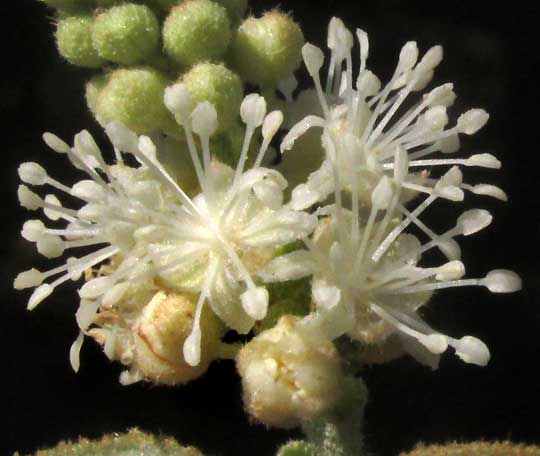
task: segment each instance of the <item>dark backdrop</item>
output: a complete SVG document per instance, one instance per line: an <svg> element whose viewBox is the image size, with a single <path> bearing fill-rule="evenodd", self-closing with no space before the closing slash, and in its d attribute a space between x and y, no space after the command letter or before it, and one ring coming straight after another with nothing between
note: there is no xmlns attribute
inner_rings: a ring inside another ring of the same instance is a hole
<svg viewBox="0 0 540 456"><path fill-rule="evenodd" d="M280 6L302 22L308 40L323 46L327 21L333 15L341 16L350 27L360 26L371 35L370 65L385 80L392 70L402 43L414 38L422 49L437 43L445 45L445 59L438 72L436 82L454 81L459 98L457 108L483 107L491 113L490 122L482 132L463 145L471 152L493 151L504 162L501 172L465 172L500 185L510 194L507 205L469 196L467 205L479 204L492 210L496 219L489 229L463 243L465 260L470 276L478 276L493 268L516 269L524 279L524 291L509 296L493 295L482 289L449 290L436 296L426 314L429 322L455 336L473 334L483 338L492 350L490 366L482 368L463 364L451 354L445 356L438 371L432 372L407 358L364 371L370 394L365 433L368 446L377 455L394 455L419 441L439 442L451 439L507 439L540 444L540 388L536 372L540 353L539 270L538 155L538 86L537 59L539 9L535 1L505 2L499 7L496 2L352 1L304 1L283 1ZM110 364L95 345L88 342L82 351L82 369L76 376L69 367L68 349L77 332L73 315L77 305L74 285L64 286L31 314L24 309L29 292L14 292L10 287L15 274L34 265L43 266L31 245L19 237L20 224L31 215L18 208L16 167L20 161L39 160L61 176L69 169L59 157L46 153L39 136L47 129L67 138L83 128L98 131L83 104L83 82L90 74L63 63L57 56L51 34L53 27L47 9L36 0L6 0L0 5L3 36L1 82L2 141L1 156L2 205L0 282L4 290L0 311L0 330L2 357L0 409L5 418L0 440L0 453L7 455L17 449L26 452L80 435L92 437L137 426L148 431L168 433L216 455L273 455L276 445L294 434L249 425L241 409L239 381L230 362L215 363L205 377L187 386L172 389L140 385L123 388L117 382L121 367ZM442 228L452 223L442 208L430 211L431 223ZM252 0L252 9L258 13L275 5L273 1Z"/></svg>

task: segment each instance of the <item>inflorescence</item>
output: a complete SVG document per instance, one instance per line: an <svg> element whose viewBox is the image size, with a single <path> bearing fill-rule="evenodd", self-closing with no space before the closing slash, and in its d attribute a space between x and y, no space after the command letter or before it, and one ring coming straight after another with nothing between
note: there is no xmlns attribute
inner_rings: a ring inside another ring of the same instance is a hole
<svg viewBox="0 0 540 456"><path fill-rule="evenodd" d="M486 111L471 108L450 127L447 109L456 99L452 84L444 84L423 93L443 57L440 45L429 49L420 60L416 42L405 43L391 79L384 85L367 67L369 44L366 32L356 29L360 57L358 73L353 74L353 35L338 18L331 19L328 31L329 64L324 88L319 74L324 63L324 52L308 42L300 52L315 86L293 99L294 79L289 77L276 84L284 94L283 110L268 111L264 97L253 93L243 99L238 113L243 123L243 137L233 154L234 167L224 163L212 137L219 131L219 114L209 101L194 102L189 86L181 81L163 88L161 103L180 126L172 136L184 142L188 159L166 160L161 133L140 135L116 119L103 123L114 150L113 160L106 160L88 131L77 134L72 147L48 132L43 139L52 150L65 155L74 167L88 175L70 188L54 179L37 163L23 163L18 173L26 185L51 187L82 203L76 208L65 207L56 195L39 196L23 184L17 191L21 205L32 211L42 209L52 225L29 219L21 232L46 258L59 258L68 250L92 247L93 251L44 272L32 268L15 278L16 289L34 288L27 307L32 310L63 283L85 277L79 291L80 305L76 317L81 333L72 346L70 360L75 371L79 369L79 352L85 336L91 336L103 345L106 355L130 367L120 378L126 384L143 379L165 383L183 383L201 374L212 359L236 357L243 380L246 408L256 418L268 424L287 427L324 411L339 397L341 367L333 342L344 336L365 346L382 346L391 337L397 337L403 349L424 364L437 368L440 355L450 346L463 361L483 366L491 358L487 346L473 335L455 339L429 326L418 314L437 289L479 285L494 293L514 292L522 287L519 277L512 271L496 268L481 278L466 278L457 238L474 234L490 225L493 216L482 208L449 215L456 223L444 233L435 233L422 216L437 200L462 201L466 192L507 200L505 193L494 185L464 183L463 167L500 168L500 162L489 153L454 158L460 147L459 134L473 135L489 120ZM268 286L307 278L311 284L310 312L292 319L285 308L276 326L257 335L242 348L220 342L227 329L247 335L265 318L271 303ZM315 135L323 153L318 168L286 194L288 178L268 164L265 155L278 131L287 130L279 149L299 170L304 166L300 140L306 134ZM181 369L182 375L160 373L138 342L143 335L155 357L166 351L170 369ZM442 259L437 266L423 266L423 255L430 250L438 250ZM288 129L287 114L294 111L302 119ZM196 190L182 177L192 170ZM305 372L318 372L319 384ZM407 104L413 94L423 94L415 102ZM412 227L423 235L422 239L410 232ZM167 320L167 330L155 323ZM302 38L295 32L295 44Z"/></svg>

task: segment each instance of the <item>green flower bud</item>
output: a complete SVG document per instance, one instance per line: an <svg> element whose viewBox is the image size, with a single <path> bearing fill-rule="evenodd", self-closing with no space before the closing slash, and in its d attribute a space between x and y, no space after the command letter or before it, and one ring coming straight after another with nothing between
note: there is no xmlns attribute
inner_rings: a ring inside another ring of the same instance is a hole
<svg viewBox="0 0 540 456"><path fill-rule="evenodd" d="M208 307L204 308L201 318L202 339L200 363L196 366L189 366L182 356L182 348L186 339L191 334L196 305L196 299L183 295L159 291L145 307L141 316L134 325L135 338L135 345L133 367L139 371L146 380L168 385L183 384L201 376L208 368L210 363L219 356L220 348L222 344L221 339L224 333L224 325Z"/></svg>
<svg viewBox="0 0 540 456"><path fill-rule="evenodd" d="M58 20L56 34L56 39L59 52L68 62L74 65L90 68L97 68L104 64L104 61L98 54L92 43L93 18L88 15L77 15Z"/></svg>
<svg viewBox="0 0 540 456"><path fill-rule="evenodd" d="M289 76L301 65L301 49L304 43L304 38L301 28L286 14L276 11L271 11L258 18L250 17L241 24L231 46L229 56L234 67L243 79L262 86L275 86L277 82Z"/></svg>
<svg viewBox="0 0 540 456"><path fill-rule="evenodd" d="M253 418L267 425L285 428L289 428L299 425L302 421L312 419L328 410L340 396L343 377L339 356L332 343L325 340L313 339L302 332L298 325L299 317L285 316L278 321L276 326L259 334L240 350L236 358L237 369L242 379L243 399L246 410Z"/></svg>
<svg viewBox="0 0 540 456"><path fill-rule="evenodd" d="M244 17L248 6L248 0L214 0L219 4L226 8L231 24L235 28L238 26Z"/></svg>
<svg viewBox="0 0 540 456"><path fill-rule="evenodd" d="M534 456L540 454L540 447L536 446L520 444L515 444L511 442L506 441L502 442L476 442L465 444L457 443L453 443L445 445L427 445L419 444L414 450L409 453L401 453L401 456L461 456L465 455L476 456Z"/></svg>
<svg viewBox="0 0 540 456"><path fill-rule="evenodd" d="M156 52L158 46L160 29L158 21L151 9L144 5L127 3L112 8L101 13L96 18L92 38L94 46L97 50L100 56L113 62L129 65L141 62Z"/></svg>
<svg viewBox="0 0 540 456"><path fill-rule="evenodd" d="M96 115L96 109L98 98L102 90L108 82L108 76L104 74L99 74L88 81L85 87L85 96L88 108L95 117Z"/></svg>
<svg viewBox="0 0 540 456"><path fill-rule="evenodd" d="M216 109L218 116L218 131L222 132L228 129L235 124L243 97L243 87L240 78L234 73L222 64L200 63L192 68L182 76L180 81L186 85L190 92L193 102L193 108L198 103L204 101L210 102Z"/></svg>
<svg viewBox="0 0 540 456"><path fill-rule="evenodd" d="M97 455L106 456L135 454L161 456L204 456L199 450L193 447L185 447L181 445L173 438L162 436L156 436L142 432L136 429L132 429L127 434L118 434L116 433L104 436L100 440L94 441L82 438L77 442L73 443L69 442L62 442L55 448L38 451L35 456L86 456Z"/></svg>
<svg viewBox="0 0 540 456"><path fill-rule="evenodd" d="M201 61L215 59L223 55L231 39L231 28L226 8L210 0L187 0L172 9L164 24L163 31L163 39L165 52L177 63L189 66Z"/></svg>
<svg viewBox="0 0 540 456"><path fill-rule="evenodd" d="M316 456L315 448L307 442L301 441L291 441L281 447L278 452L276 456Z"/></svg>
<svg viewBox="0 0 540 456"><path fill-rule="evenodd" d="M121 69L112 72L108 82L99 95L96 105L96 116L102 125L115 119L122 122L130 129L138 134L142 134L160 130L166 132L175 131L179 129L172 115L164 105L163 96L165 88L171 82L163 75L154 69L145 67Z"/></svg>

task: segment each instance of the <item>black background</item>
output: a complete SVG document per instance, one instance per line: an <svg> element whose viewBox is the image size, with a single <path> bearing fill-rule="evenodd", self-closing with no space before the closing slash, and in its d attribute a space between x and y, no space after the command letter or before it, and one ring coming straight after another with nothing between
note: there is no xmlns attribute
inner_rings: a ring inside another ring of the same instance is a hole
<svg viewBox="0 0 540 456"><path fill-rule="evenodd" d="M482 107L492 114L489 123L479 134L463 143L465 152L493 152L504 162L501 172L465 170L471 181L496 183L506 190L511 200L505 204L470 195L463 207L486 206L496 216L493 224L485 231L462 242L469 277L480 276L494 267L518 270L524 281L524 291L511 295L492 295L482 288L447 290L436 296L425 313L428 322L454 336L473 334L484 339L492 351L490 366L483 368L462 364L452 353L445 356L438 371L432 372L407 358L364 371L370 394L365 435L368 446L376 455L394 455L413 446L416 441L439 442L448 440L503 439L540 444L540 384L537 374L540 351L539 253L538 146L538 37L539 8L536 1L496 2L358 1L290 1L283 1L280 6L302 22L307 39L322 46L325 42L326 24L332 15L341 16L350 27L360 26L371 35L370 67L385 80L393 69L401 44L413 38L423 50L439 42L445 49L445 57L434 82L453 81L459 97L455 112L471 107ZM173 435L214 455L273 455L277 444L296 434L250 425L241 409L239 381L230 362L215 363L203 379L175 389L140 385L121 387L116 380L122 368L110 364L94 344L86 343L82 353L82 369L77 375L71 371L68 360L69 346L78 333L73 315L77 305L75 286L66 285L30 314L24 309L29 293L12 291L11 286L15 273L33 266L44 268L33 246L19 238L21 222L33 216L18 207L16 166L22 161L37 160L69 183L75 178L62 158L47 152L40 139L42 131L52 131L67 139L84 127L99 132L83 104L83 82L90 74L63 63L55 52L50 12L36 0L6 0L0 5L3 35L0 104L2 114L1 159L2 206L0 282L3 288L0 310L1 390L0 409L4 419L0 436L0 453L7 455L18 449L24 453L79 435L92 437L137 426L145 430ZM442 205L429 211L430 223L441 229L450 227L460 208ZM275 5L272 1L251 1L255 14Z"/></svg>

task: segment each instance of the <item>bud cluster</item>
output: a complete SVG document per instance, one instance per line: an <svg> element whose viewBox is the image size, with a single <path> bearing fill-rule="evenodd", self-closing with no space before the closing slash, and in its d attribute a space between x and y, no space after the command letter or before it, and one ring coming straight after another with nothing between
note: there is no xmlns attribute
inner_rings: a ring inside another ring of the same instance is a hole
<svg viewBox="0 0 540 456"><path fill-rule="evenodd" d="M247 82L275 90L280 82L289 78L301 64L301 50L304 40L300 27L290 16L276 10L268 12L259 17L245 17L248 10L247 0L151 0L132 2L121 0L42 0L57 11L56 39L59 53L72 65L101 71L86 84L87 105L102 126L113 120L119 121L138 134L160 133L176 139L176 150L187 149L186 139L178 130L176 121L163 105L164 87L177 81L187 85L196 101L207 101L213 104L218 112L220 132L213 140L222 146L224 161L233 161L234 144L239 127L238 111L243 94L243 84Z"/></svg>

